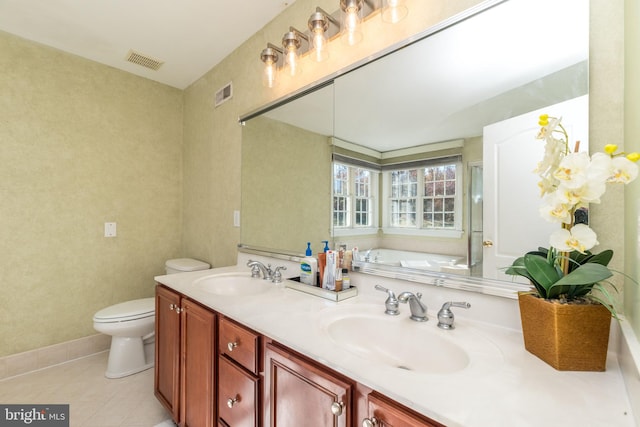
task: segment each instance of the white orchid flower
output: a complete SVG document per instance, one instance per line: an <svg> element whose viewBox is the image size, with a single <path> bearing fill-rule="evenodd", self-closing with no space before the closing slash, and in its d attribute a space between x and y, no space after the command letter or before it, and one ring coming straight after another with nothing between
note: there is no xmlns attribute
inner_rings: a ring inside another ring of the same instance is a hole
<svg viewBox="0 0 640 427"><path fill-rule="evenodd" d="M592 248L598 244L596 233L586 225L583 224L579 224L572 227L571 230L564 229L560 229L552 233L550 237L550 245L560 251L566 252L577 251L584 254L588 250Z"/></svg>
<svg viewBox="0 0 640 427"><path fill-rule="evenodd" d="M554 171L553 176L561 182L565 187L574 189L579 188L585 185L588 179L588 172L591 161L588 154L583 152L576 153L569 153L562 159L557 169Z"/></svg>
<svg viewBox="0 0 640 427"><path fill-rule="evenodd" d="M611 160L612 168L612 173L606 181L612 183L621 183L626 184L636 179L638 175L638 168L637 164L625 157L616 157Z"/></svg>
<svg viewBox="0 0 640 427"><path fill-rule="evenodd" d="M546 115L540 117L539 123L542 127L536 137L538 139L543 139L547 140L553 137L553 133L560 123L561 122L561 118L550 117Z"/></svg>
<svg viewBox="0 0 640 427"><path fill-rule="evenodd" d="M600 203L600 197L606 192L606 185L605 181L598 177L595 179L592 178L591 174L587 174L587 179L583 186L576 188L571 188L561 183L556 190L556 198L561 203L568 204L579 207L589 203Z"/></svg>
<svg viewBox="0 0 640 427"><path fill-rule="evenodd" d="M540 215L546 220L550 222L559 222L568 224L572 224L572 210L573 206L559 201L555 194L549 194L545 199L545 203L539 210Z"/></svg>

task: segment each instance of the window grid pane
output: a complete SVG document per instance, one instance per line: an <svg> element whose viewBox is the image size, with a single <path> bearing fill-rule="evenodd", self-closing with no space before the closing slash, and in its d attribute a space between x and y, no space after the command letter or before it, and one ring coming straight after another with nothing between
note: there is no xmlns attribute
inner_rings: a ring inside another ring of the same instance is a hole
<svg viewBox="0 0 640 427"><path fill-rule="evenodd" d="M418 175L418 169L409 169L407 170L400 170L391 172L391 205L390 226L395 227L415 228L417 225L417 220L418 216L417 211Z"/></svg>
<svg viewBox="0 0 640 427"><path fill-rule="evenodd" d="M374 172L368 170L350 166L344 164L334 163L333 170L333 226L342 228L357 227L372 227L374 222L373 209L375 205L374 191L375 179Z"/></svg>
<svg viewBox="0 0 640 427"><path fill-rule="evenodd" d="M432 167L428 167L424 169L424 188L423 211L423 227L426 228L454 229L455 225L456 168L455 164Z"/></svg>

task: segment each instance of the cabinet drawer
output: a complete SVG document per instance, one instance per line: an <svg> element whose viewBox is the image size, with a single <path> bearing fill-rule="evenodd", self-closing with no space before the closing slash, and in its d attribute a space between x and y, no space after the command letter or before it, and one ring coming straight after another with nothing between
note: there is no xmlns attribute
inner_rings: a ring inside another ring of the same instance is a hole
<svg viewBox="0 0 640 427"><path fill-rule="evenodd" d="M259 343L259 335L233 322L226 318L221 318L219 325L219 349L220 353L226 355L251 372L257 375L259 371L259 359L258 355Z"/></svg>
<svg viewBox="0 0 640 427"><path fill-rule="evenodd" d="M416 413L374 392L368 396L368 416L367 420L373 424L370 425L391 426L431 427L444 427L442 424ZM363 419L361 425L365 425ZM376 423L372 423L374 419Z"/></svg>
<svg viewBox="0 0 640 427"><path fill-rule="evenodd" d="M254 427L258 425L259 414L258 407L260 401L259 396L259 379L244 371L238 367L224 356L219 356L219 378L218 413L220 420L220 425L227 425L233 427Z"/></svg>

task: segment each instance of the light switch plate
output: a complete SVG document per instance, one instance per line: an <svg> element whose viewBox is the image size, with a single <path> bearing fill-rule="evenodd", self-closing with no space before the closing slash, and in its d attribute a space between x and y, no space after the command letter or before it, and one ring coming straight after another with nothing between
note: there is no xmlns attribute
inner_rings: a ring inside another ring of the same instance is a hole
<svg viewBox="0 0 640 427"><path fill-rule="evenodd" d="M104 224L104 236L107 237L116 237L116 223L114 222L108 222Z"/></svg>

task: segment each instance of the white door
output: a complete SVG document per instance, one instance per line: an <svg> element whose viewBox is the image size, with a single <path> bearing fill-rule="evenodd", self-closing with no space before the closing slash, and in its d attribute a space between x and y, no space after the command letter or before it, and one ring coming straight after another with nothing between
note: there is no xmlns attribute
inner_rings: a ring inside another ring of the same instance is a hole
<svg viewBox="0 0 640 427"><path fill-rule="evenodd" d="M539 130L538 121L540 115L545 113L555 117L562 117L562 123L569 134L569 143L571 151L576 140L580 140L580 151L588 151L588 94L580 97L493 124L486 126L483 133L483 156L484 166L483 173L484 193L483 216L483 240L484 244L483 263L483 277L504 280L514 280L513 276L505 275L504 270L518 257L541 246L548 247L550 234L561 226L557 223L548 222L539 215L539 208L542 203L538 186L539 176L533 172L544 153L544 141L535 138Z"/></svg>

